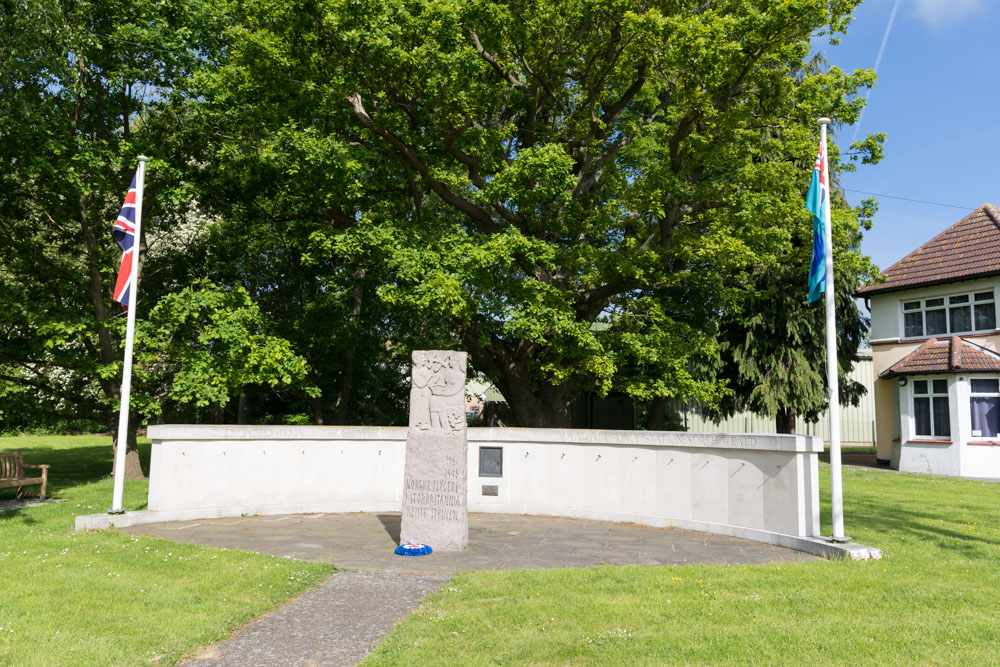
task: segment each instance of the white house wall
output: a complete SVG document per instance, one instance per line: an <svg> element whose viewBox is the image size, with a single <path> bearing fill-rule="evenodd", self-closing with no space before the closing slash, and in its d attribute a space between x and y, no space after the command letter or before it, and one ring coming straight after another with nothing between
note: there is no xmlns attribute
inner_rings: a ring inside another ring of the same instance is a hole
<svg viewBox="0 0 1000 667"><path fill-rule="evenodd" d="M877 294L870 297L871 326L870 337L872 341L876 341L888 339L897 339L899 335L899 324L898 320L899 304L898 293L893 292L886 294Z"/></svg>
<svg viewBox="0 0 1000 667"><path fill-rule="evenodd" d="M879 375L925 343L931 337L903 338L903 302L958 294L993 290L1000 316L1000 284L994 277L874 295L870 299L872 322L873 373L876 379L877 441L877 456L902 471L973 477L1000 478L1000 447L976 443L979 439L972 439L969 386L968 379L978 374L965 372L908 376L906 385L899 387L897 379L878 379ZM951 428L950 443L942 443L914 434L912 385L915 379L948 379ZM994 352L1000 352L1000 333L957 334L973 344Z"/></svg>
<svg viewBox="0 0 1000 667"><path fill-rule="evenodd" d="M960 475L961 471L958 442L960 443L960 421L962 414L957 401L960 383L956 381L955 376L948 377L949 416L952 433L947 442L915 436L915 421L912 409L913 401L912 388L914 379L923 379L923 376L914 377L899 389L901 420L901 443L897 445L893 454L894 467L904 472L950 475ZM927 375L928 379L933 378L939 379L943 377ZM967 411L965 422L969 422ZM968 396L966 392L966 406L968 403Z"/></svg>

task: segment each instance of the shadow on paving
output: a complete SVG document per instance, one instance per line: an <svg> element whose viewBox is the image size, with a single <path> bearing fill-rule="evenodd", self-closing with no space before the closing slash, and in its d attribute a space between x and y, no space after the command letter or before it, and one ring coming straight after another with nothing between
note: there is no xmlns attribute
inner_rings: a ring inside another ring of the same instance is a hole
<svg viewBox="0 0 1000 667"><path fill-rule="evenodd" d="M378 519L382 524L393 543L397 545L400 543L401 521L401 514L379 514Z"/></svg>

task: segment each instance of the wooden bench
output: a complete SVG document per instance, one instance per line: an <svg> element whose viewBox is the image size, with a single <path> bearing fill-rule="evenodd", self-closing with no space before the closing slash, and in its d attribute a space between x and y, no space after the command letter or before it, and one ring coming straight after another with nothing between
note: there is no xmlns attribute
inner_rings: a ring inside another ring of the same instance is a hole
<svg viewBox="0 0 1000 667"><path fill-rule="evenodd" d="M22 489L26 486L41 485L40 498L44 500L46 493L48 468L50 468L49 464L37 465L24 464L21 451L0 453L0 488L17 487L18 498L24 496ZM25 477L24 468L41 469L41 477Z"/></svg>

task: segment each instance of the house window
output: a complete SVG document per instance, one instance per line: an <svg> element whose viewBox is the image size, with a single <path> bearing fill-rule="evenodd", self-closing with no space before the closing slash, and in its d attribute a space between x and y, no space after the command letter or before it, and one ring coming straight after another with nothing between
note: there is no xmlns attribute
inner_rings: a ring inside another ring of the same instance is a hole
<svg viewBox="0 0 1000 667"><path fill-rule="evenodd" d="M913 385L913 396L915 431L915 435L929 437L950 437L950 423L947 380L939 379L935 380L914 380Z"/></svg>
<svg viewBox="0 0 1000 667"><path fill-rule="evenodd" d="M1000 428L1000 380L994 378L990 379L970 379L970 404L972 437L996 437Z"/></svg>
<svg viewBox="0 0 1000 667"><path fill-rule="evenodd" d="M991 331L996 330L996 316L994 294L992 290L958 295L903 302L904 337L912 337Z"/></svg>

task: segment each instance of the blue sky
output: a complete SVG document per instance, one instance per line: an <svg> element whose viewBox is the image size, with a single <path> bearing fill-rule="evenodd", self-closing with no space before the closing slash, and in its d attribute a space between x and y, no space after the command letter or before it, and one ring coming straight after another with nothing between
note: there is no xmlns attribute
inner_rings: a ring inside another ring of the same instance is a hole
<svg viewBox="0 0 1000 667"><path fill-rule="evenodd" d="M1000 141L1000 122L996 112L1000 89L1000 3L995 0L868 0L856 11L854 20L839 46L830 46L826 40L815 42L832 64L847 70L875 67L884 38L886 43L878 69L879 84L869 92L869 103L859 126L838 128L837 141L843 150L856 135L886 132L885 158L875 167L859 166L856 173L843 175L841 182L852 205L867 196L860 191L959 206L955 208L881 197L873 228L866 236L862 248L883 270L986 201L1000 205L1000 189L992 156ZM886 40L886 32L895 6L896 13Z"/></svg>

